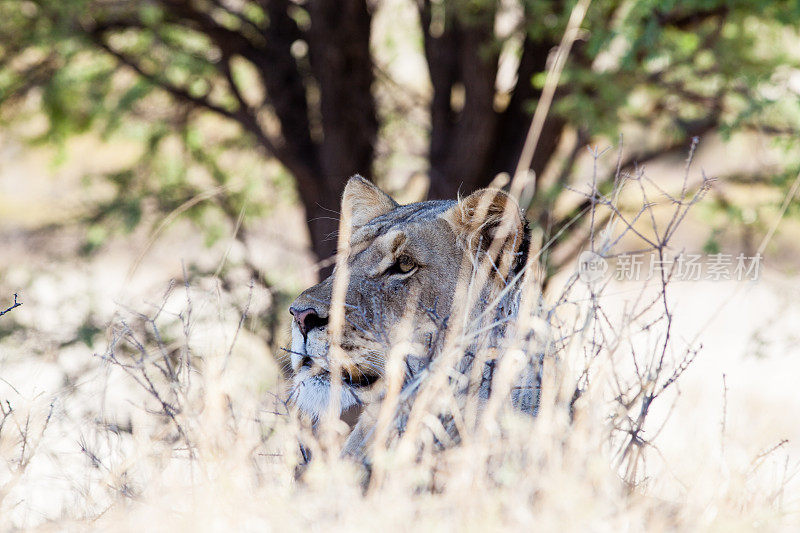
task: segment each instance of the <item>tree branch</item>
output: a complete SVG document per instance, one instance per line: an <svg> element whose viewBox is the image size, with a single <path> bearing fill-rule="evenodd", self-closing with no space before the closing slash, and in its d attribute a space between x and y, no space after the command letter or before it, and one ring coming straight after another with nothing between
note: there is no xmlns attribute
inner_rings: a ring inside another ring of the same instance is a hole
<svg viewBox="0 0 800 533"><path fill-rule="evenodd" d="M14 295L14 300L12 305L6 309L2 311L0 311L0 317L8 313L16 308L21 306L22 304L23 303L18 301L18 295L16 292Z"/></svg>
<svg viewBox="0 0 800 533"><path fill-rule="evenodd" d="M179 100L190 104L197 108L208 110L240 123L245 129L255 135L260 143L273 155L289 166L291 159L285 151L278 145L276 140L268 136L259 125L255 117L249 113L246 106L233 111L214 103L204 96L193 95L183 88L173 85L159 75L148 72L133 58L116 50L103 40L101 35L91 33L96 44L123 64L133 70L142 77L151 83L167 92Z"/></svg>
<svg viewBox="0 0 800 533"><path fill-rule="evenodd" d="M681 13L677 10L670 12L664 12L657 9L654 14L656 20L661 27L670 26L684 30L695 28L710 18L726 16L729 12L729 7L726 5L722 5L705 10L692 10L688 13Z"/></svg>
<svg viewBox="0 0 800 533"><path fill-rule="evenodd" d="M227 59L239 55L254 65L266 90L267 101L280 123L284 143L279 143L277 139L269 138L258 123L256 110L241 114L242 123L259 141L265 148L279 159L297 178L311 177L314 185L318 186L318 182L312 179L319 174L317 148L310 136L305 84L290 49L294 42L305 37L288 14L289 2L285 0L274 0L265 4L270 26L262 29L252 24L248 26L251 31L249 36L220 25L208 14L198 9L186 0L160 0L166 5L176 22L200 32L210 38Z"/></svg>
<svg viewBox="0 0 800 533"><path fill-rule="evenodd" d="M719 125L720 112L716 112L702 121L696 121L688 125L689 127L685 132L685 136L681 139L665 146L639 153L619 162L612 174L597 182L597 188L599 189L612 183L618 173L625 173L638 166L662 156L686 149L687 139L699 137L711 131ZM592 206L593 198L586 198L561 219L553 224L553 234L557 233L568 224L575 215Z"/></svg>

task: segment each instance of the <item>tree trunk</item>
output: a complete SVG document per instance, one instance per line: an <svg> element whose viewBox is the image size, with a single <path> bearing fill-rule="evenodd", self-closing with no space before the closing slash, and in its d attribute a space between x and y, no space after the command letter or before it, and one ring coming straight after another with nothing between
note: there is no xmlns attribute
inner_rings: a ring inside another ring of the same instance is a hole
<svg viewBox="0 0 800 533"><path fill-rule="evenodd" d="M441 34L435 35L431 32L432 8L430 0L420 5L420 15L423 26L425 51L434 92L431 105L430 178L431 184L429 194L430 198L454 198L459 191L469 192L487 181L484 171L490 158L497 116L493 108L498 56L493 40L494 7L490 7L470 17L470 21L462 21L454 9L448 9Z"/></svg>
<svg viewBox="0 0 800 533"><path fill-rule="evenodd" d="M544 37L535 40L529 37L524 40L516 86L508 106L501 112L494 110L495 84L499 58L494 33L494 10L488 9L479 14L461 15L455 7L448 10L443 31L431 34L432 6L427 0L420 5L420 15L424 32L426 57L433 87L433 96L431 104L430 175L431 184L429 194L430 198L454 198L458 192L465 194L487 184L500 172L514 173L532 117L531 105L540 97L540 91L532 86L531 79L535 73L546 71L547 58L556 43ZM565 124L564 120L551 114L546 121L530 168L539 176L544 170L560 140ZM459 92L463 92L463 106L453 95L460 97Z"/></svg>
<svg viewBox="0 0 800 533"><path fill-rule="evenodd" d="M347 179L357 173L370 175L378 126L374 99L372 94L373 66L370 50L371 16L364 0L312 0L309 5L311 24L308 35L312 73L319 89L319 107L323 134L318 147L318 174L314 191L301 191L315 252L320 260L324 260L335 252L340 196ZM332 270L331 266L321 270L320 275L324 276Z"/></svg>
<svg viewBox="0 0 800 533"><path fill-rule="evenodd" d="M523 42L523 50L518 69L518 79L509 103L499 119L498 133L494 141L493 159L490 167L485 170L492 176L502 172L513 174L516 168L533 115L531 107L539 98L541 91L535 88L531 82L533 75L546 70L548 56L556 44L548 40L534 40L529 37ZM546 118L537 148L531 166L537 177L542 173L550 159L551 154L557 146L566 123L563 119L550 113Z"/></svg>

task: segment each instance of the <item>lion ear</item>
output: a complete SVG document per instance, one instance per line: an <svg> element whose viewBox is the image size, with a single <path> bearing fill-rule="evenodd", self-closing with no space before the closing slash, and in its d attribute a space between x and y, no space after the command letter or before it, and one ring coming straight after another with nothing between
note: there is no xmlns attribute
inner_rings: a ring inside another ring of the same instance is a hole
<svg viewBox="0 0 800 533"><path fill-rule="evenodd" d="M342 213L349 213L351 226L355 230L373 219L394 209L399 206L395 201L375 185L359 175L355 175L347 181L342 200Z"/></svg>
<svg viewBox="0 0 800 533"><path fill-rule="evenodd" d="M504 277L525 263L529 241L526 229L527 224L518 204L513 198L503 191L495 189L481 189L460 200L443 215L471 256L481 259L488 253L497 269L499 274Z"/></svg>

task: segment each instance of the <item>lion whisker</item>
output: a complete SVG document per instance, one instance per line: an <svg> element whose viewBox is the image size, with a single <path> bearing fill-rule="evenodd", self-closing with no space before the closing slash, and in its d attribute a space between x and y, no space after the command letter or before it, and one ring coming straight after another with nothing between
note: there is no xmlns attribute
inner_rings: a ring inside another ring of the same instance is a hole
<svg viewBox="0 0 800 533"><path fill-rule="evenodd" d="M307 354L291 350L291 349L283 347L280 347L280 349L287 353L297 355L304 356L308 355Z"/></svg>

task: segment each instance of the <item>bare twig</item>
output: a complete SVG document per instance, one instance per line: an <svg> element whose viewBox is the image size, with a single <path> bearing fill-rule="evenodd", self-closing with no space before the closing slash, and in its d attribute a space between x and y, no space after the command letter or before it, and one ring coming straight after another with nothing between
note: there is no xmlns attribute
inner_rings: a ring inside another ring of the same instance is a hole
<svg viewBox="0 0 800 533"><path fill-rule="evenodd" d="M23 303L18 301L18 295L16 292L14 295L14 299L13 304L9 307L2 311L0 311L0 317L21 306L22 304Z"/></svg>

